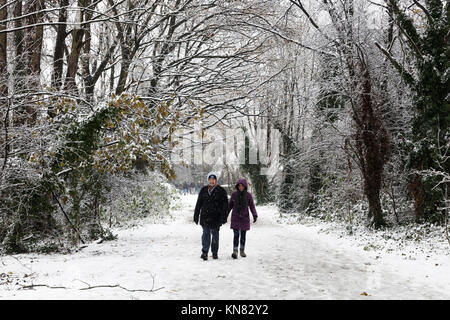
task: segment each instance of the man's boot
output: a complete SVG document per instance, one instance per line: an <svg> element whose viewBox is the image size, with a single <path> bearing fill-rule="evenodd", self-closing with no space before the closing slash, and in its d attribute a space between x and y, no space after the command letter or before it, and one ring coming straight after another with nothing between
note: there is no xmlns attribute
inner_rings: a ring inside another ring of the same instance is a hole
<svg viewBox="0 0 450 320"><path fill-rule="evenodd" d="M218 259L218 254L217 253L213 253L212 257L214 258L212 259Z"/></svg>
<svg viewBox="0 0 450 320"><path fill-rule="evenodd" d="M207 253L202 252L201 258L206 261L208 258L208 257Z"/></svg>

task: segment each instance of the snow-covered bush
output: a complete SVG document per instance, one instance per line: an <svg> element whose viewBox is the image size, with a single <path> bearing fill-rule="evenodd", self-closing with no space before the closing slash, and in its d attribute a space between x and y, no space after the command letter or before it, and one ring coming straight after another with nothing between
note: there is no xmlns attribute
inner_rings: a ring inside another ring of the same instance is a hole
<svg viewBox="0 0 450 320"><path fill-rule="evenodd" d="M50 251L60 243L67 242L67 248L91 240L111 238L101 221L100 206L104 204L115 175L127 175L130 181L144 172L154 170L157 161L160 171L168 177L172 174L170 166L163 158L157 145L140 137L144 129L128 132L128 125L136 127L136 123L142 122L142 111L148 107L136 96L123 95L106 105L99 105L97 109L92 111L82 104L78 105L74 100L48 100L49 105L41 106L35 127L23 125L12 128L10 134L17 137L13 146L20 146L21 152L11 150L3 165L0 184L0 250L5 252ZM143 166L138 173L135 169L137 165L137 156L142 160ZM47 117L47 109L51 106L55 114L53 118ZM120 140L121 135L126 135L128 140ZM132 138L141 142L131 142Z"/></svg>
<svg viewBox="0 0 450 320"><path fill-rule="evenodd" d="M110 181L111 189L107 197L107 201L101 208L101 217L102 221L111 227L126 227L138 225L142 223L143 219L148 222L164 221L172 218L170 211L177 206L180 195L180 191L170 184L167 181L161 174L155 173L148 174L139 174L131 178L125 177L113 176Z"/></svg>

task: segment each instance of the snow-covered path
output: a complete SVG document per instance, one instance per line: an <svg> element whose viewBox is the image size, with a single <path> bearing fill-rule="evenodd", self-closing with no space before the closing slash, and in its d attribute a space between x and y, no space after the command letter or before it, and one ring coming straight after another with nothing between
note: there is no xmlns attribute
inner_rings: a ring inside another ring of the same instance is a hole
<svg viewBox="0 0 450 320"><path fill-rule="evenodd" d="M450 299L450 264L446 262L436 265L434 261L411 261L392 256L377 258L375 254L351 245L348 241L318 232L316 227L280 224L276 222L276 210L272 207L257 207L260 218L247 235L247 258L231 259L232 233L227 224L221 228L220 239L219 260L200 260L200 246L201 228L191 222L196 196L182 196L183 208L175 213L176 220L167 224L148 224L143 227L119 231L119 239L101 244L94 244L72 255L27 255L5 256L0 258L0 274L8 274L12 278L23 279L24 275L29 275L27 283L66 287L68 289L52 289L44 287L17 290L18 286L13 283L0 285L0 299L207 299ZM117 287L78 290L85 287L91 285L118 285L130 289L161 289L154 292L130 292ZM361 295L365 291L368 295Z"/></svg>

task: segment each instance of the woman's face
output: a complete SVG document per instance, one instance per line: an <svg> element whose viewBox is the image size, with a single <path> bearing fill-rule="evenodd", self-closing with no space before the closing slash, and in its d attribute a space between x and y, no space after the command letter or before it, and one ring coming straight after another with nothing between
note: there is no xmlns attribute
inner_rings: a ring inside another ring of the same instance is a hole
<svg viewBox="0 0 450 320"><path fill-rule="evenodd" d="M240 192L241 190L241 192L244 191L245 187L244 188L243 184L238 184L238 188Z"/></svg>

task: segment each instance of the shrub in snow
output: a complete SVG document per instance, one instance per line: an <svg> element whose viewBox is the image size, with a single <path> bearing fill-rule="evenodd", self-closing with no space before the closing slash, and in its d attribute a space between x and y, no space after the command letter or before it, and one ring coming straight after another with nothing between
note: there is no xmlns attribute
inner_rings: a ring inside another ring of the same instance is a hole
<svg viewBox="0 0 450 320"><path fill-rule="evenodd" d="M139 174L132 178L113 176L110 182L112 187L107 197L108 199L105 204L101 207L101 217L102 221L112 227L125 227L138 225L144 222L149 222L164 221L172 218L170 212L175 207L180 196L180 192L168 182L162 175L155 173L151 173L147 175Z"/></svg>

